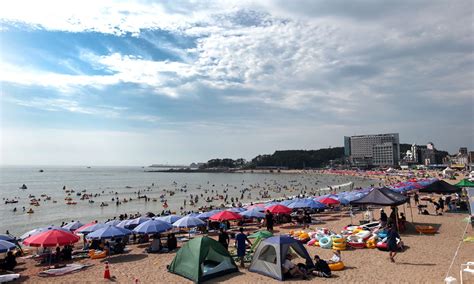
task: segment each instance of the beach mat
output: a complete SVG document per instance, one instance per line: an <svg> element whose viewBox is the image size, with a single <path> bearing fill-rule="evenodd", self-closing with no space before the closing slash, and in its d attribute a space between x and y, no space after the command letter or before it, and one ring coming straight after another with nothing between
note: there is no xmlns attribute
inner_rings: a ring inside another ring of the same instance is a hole
<svg viewBox="0 0 474 284"><path fill-rule="evenodd" d="M44 277L55 276L59 276L79 271L91 266L93 265L91 264L84 264L86 265L80 264L67 264L65 267L49 269L41 272L40 271L38 275Z"/></svg>

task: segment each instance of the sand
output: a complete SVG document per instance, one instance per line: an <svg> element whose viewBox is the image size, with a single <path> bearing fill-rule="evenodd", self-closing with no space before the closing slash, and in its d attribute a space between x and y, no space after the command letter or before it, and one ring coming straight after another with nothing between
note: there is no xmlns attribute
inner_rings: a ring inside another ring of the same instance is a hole
<svg viewBox="0 0 474 284"><path fill-rule="evenodd" d="M343 251L342 257L347 267L344 271L334 272L334 277L330 279L313 278L311 282L352 283L442 283L447 273L467 223L463 221L467 214L446 213L442 216L434 216L418 215L415 211L414 220L416 224L435 224L440 226L439 234L433 235L419 235L412 226L401 236L408 249L396 256L396 263L391 263L388 258L388 252L383 252L376 249L368 249ZM166 266L172 261L175 253L165 254L143 254L143 246L137 245L131 245L132 251L124 255L109 257L111 274L115 277L116 283L133 283L137 278L142 283L192 283L184 278L167 272ZM19 268L23 280L27 283L98 283L109 282L103 279L104 265L103 260L84 260L80 262L95 264L94 266L78 273L51 278L43 278L36 276L43 267L36 267L32 260L20 260L21 264ZM213 279L211 282L246 283L278 283L278 281L262 275L250 272L246 269L241 269L239 273ZM456 259L449 275L459 278L459 272L460 264L469 261L474 261L474 243L468 243L462 242ZM338 214L332 214L322 218L328 220L322 226L339 232L343 227L351 222L349 217L340 218ZM318 254L323 258L331 257L331 251L315 247L307 247L311 256ZM281 233L286 232L293 227L288 226L274 228ZM472 236L474 233L469 224L468 235ZM362 214L357 214L354 220L362 219ZM411 220L409 209L405 208L409 220ZM307 281L285 281L290 283L309 282ZM403 213L403 206L399 209Z"/></svg>

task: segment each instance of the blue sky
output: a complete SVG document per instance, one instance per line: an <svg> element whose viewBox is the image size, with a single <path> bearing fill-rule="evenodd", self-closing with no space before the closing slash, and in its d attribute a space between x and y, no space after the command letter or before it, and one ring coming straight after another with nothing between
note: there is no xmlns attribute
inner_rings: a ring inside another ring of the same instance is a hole
<svg viewBox="0 0 474 284"><path fill-rule="evenodd" d="M387 3L380 1L300 1L199 1L4 1L0 2L1 164L138 165L157 163L186 163L219 157L246 158L283 149L312 149L343 145L343 135L398 132L402 142L424 144L432 140L438 148L455 152L462 145L474 150L474 69L472 17L474 8L471 1L398 1Z"/></svg>

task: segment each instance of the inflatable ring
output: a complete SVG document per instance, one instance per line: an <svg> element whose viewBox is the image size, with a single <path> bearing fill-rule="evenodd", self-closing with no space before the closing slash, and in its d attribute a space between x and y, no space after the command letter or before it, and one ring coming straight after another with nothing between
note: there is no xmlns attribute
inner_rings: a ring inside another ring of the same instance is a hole
<svg viewBox="0 0 474 284"><path fill-rule="evenodd" d="M319 240L320 247L323 248L330 249L332 246L332 239L330 237L326 236L325 236Z"/></svg>
<svg viewBox="0 0 474 284"><path fill-rule="evenodd" d="M331 271L338 271L343 270L345 266L343 262L341 261L334 263L329 263L328 265Z"/></svg>
<svg viewBox="0 0 474 284"><path fill-rule="evenodd" d="M332 240L334 245L335 244L343 244L345 243L345 239L343 238L334 238Z"/></svg>
<svg viewBox="0 0 474 284"><path fill-rule="evenodd" d="M317 242L314 242L314 246L320 246L320 245L319 241L315 241Z"/></svg>
<svg viewBox="0 0 474 284"><path fill-rule="evenodd" d="M347 249L347 246L345 245L341 246L337 246L333 245L332 249L335 250L340 250L338 251L345 250Z"/></svg>
<svg viewBox="0 0 474 284"><path fill-rule="evenodd" d="M98 259L105 258L107 255L107 251L103 250L105 251L103 251L99 253L94 252L96 251L89 252L89 255L91 259Z"/></svg>

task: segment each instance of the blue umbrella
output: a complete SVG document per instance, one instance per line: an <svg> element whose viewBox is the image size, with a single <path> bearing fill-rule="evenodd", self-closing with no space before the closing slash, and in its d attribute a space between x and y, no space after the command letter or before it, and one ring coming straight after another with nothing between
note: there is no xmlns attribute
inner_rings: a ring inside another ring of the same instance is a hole
<svg viewBox="0 0 474 284"><path fill-rule="evenodd" d="M167 222L156 219L152 219L145 222L139 225L133 229L133 232L140 234L150 234L161 233L169 230L173 228L172 225Z"/></svg>
<svg viewBox="0 0 474 284"><path fill-rule="evenodd" d="M172 224L177 221L181 219L182 218L184 217L177 215L167 215L169 216L164 216L156 218L154 219L156 219L167 222L167 223Z"/></svg>
<svg viewBox="0 0 474 284"><path fill-rule="evenodd" d="M10 242L15 242L15 238L9 235L4 234L0 234L0 240L2 240Z"/></svg>
<svg viewBox="0 0 474 284"><path fill-rule="evenodd" d="M215 209L217 210L213 210L205 212L204 212L198 215L197 218L202 219L207 219L216 214L217 213L221 212L222 210Z"/></svg>
<svg viewBox="0 0 474 284"><path fill-rule="evenodd" d="M230 209L226 210L228 211L232 211L230 212L238 213L246 211L246 209L241 207L235 207Z"/></svg>
<svg viewBox="0 0 474 284"><path fill-rule="evenodd" d="M260 209L255 208L239 213L239 214L247 218L264 218L265 216L266 215L259 210Z"/></svg>
<svg viewBox="0 0 474 284"><path fill-rule="evenodd" d="M200 215L200 213L199 213L194 212L192 213L191 213L185 216L196 217Z"/></svg>
<svg viewBox="0 0 474 284"><path fill-rule="evenodd" d="M119 220L111 220L105 223L107 225L111 225L116 226L120 223L122 222Z"/></svg>
<svg viewBox="0 0 474 284"><path fill-rule="evenodd" d="M77 232L77 233L88 234L93 232L99 229L101 229L108 226L108 225L101 223L97 223L93 225L85 228Z"/></svg>
<svg viewBox="0 0 474 284"><path fill-rule="evenodd" d="M16 244L3 240L0 240L0 253L4 253L8 251L16 248Z"/></svg>
<svg viewBox="0 0 474 284"><path fill-rule="evenodd" d="M280 202L279 204L282 205L287 206L295 201L291 199L289 200L285 200Z"/></svg>
<svg viewBox="0 0 474 284"><path fill-rule="evenodd" d="M73 221L75 222L71 222L63 226L62 227L62 228L67 229L71 231L74 231L83 226L85 224L83 224L79 221Z"/></svg>
<svg viewBox="0 0 474 284"><path fill-rule="evenodd" d="M267 204L266 202L264 208L266 209L274 205L281 204L280 202L268 202ZM262 212L262 209L261 210Z"/></svg>
<svg viewBox="0 0 474 284"><path fill-rule="evenodd" d="M146 217L139 217L134 219L128 220L125 223L125 228L133 228L144 222L145 222L151 219L152 218ZM118 225L116 226L121 227L123 226L118 226Z"/></svg>
<svg viewBox="0 0 474 284"><path fill-rule="evenodd" d="M180 219L173 223L173 227L184 228L188 228L200 226L204 226L207 224L200 219L199 218L186 216Z"/></svg>
<svg viewBox="0 0 474 284"><path fill-rule="evenodd" d="M86 239L102 239L117 238L126 236L131 234L132 233L130 230L110 225L104 225L107 227L103 227L94 231L87 235Z"/></svg>
<svg viewBox="0 0 474 284"><path fill-rule="evenodd" d="M23 240L29 237L37 234L40 233L51 230L58 230L68 232L70 233L70 231L61 227L57 226L48 226L50 227L46 227L34 229L27 232L22 235L21 235L19 239Z"/></svg>
<svg viewBox="0 0 474 284"><path fill-rule="evenodd" d="M292 209L304 208L315 209L321 209L326 208L326 205L323 204L319 202L309 199L297 199L293 202L291 203L286 206Z"/></svg>

